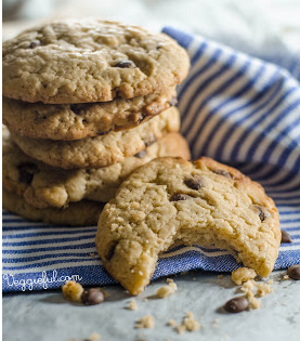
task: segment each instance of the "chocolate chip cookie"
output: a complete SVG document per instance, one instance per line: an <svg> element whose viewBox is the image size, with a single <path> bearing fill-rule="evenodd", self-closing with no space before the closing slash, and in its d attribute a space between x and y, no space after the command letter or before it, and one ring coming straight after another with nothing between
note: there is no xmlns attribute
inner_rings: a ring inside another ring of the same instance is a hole
<svg viewBox="0 0 300 341"><path fill-rule="evenodd" d="M96 240L97 250L108 272L134 295L139 294L149 282L154 271L159 253L165 251L176 241L180 241L187 245L197 244L204 247L213 246L231 251L234 256L246 266L253 269L260 276L268 276L273 269L278 254L281 236L278 212L272 199L267 196L261 186L235 169L205 157L191 163L180 158L157 158L133 172L121 185L114 199L107 203L99 219Z"/></svg>
<svg viewBox="0 0 300 341"><path fill-rule="evenodd" d="M92 137L105 134L111 131L118 131L133 128L153 117L172 106L176 101L176 93L173 88L162 94L153 94L145 96L134 97L133 99L122 99L118 98L110 102L96 103L72 104L57 104L29 103L10 99L3 97L3 122L15 133L22 136L33 138L70 141L80 139L86 137Z"/></svg>
<svg viewBox="0 0 300 341"><path fill-rule="evenodd" d="M77 226L83 226L96 225L98 219L103 207L103 204L93 201L83 200L79 202L71 203L66 209L49 207L42 209L38 209L28 204L23 197L15 193L10 192L3 188L2 199L3 197L3 207L7 210L34 221L41 221L46 223L62 225Z"/></svg>
<svg viewBox="0 0 300 341"><path fill-rule="evenodd" d="M136 156L126 158L124 161L105 168L93 169L65 170L49 166L26 155L12 142L5 128L3 136L3 185L7 190L22 196L27 203L37 208L43 209L49 206L59 208L68 206L72 202L76 202L86 199L103 202L106 202L113 198L119 186L122 182L132 171L157 157L168 156L180 156L186 159L190 158L189 148L187 143L183 137L177 133L170 134L135 155Z"/></svg>
<svg viewBox="0 0 300 341"><path fill-rule="evenodd" d="M52 166L66 169L85 168L97 168L106 167L118 162L122 162L124 158L132 156L143 150L148 146L166 135L167 133L179 131L180 125L180 115L177 108L171 107L155 117L133 129L119 132L110 132L105 135L94 137L88 137L84 139L73 141L58 141L42 139L33 139L19 136L18 134L12 133L12 137L14 141L24 153L31 157L44 162Z"/></svg>
<svg viewBox="0 0 300 341"><path fill-rule="evenodd" d="M169 37L163 34L153 34L139 27L113 22L89 18L87 19L63 20L52 22L26 30L16 37L3 43L3 95L10 98L30 102L39 102L56 104L98 102L110 101L116 97L129 98L164 92L168 89L177 85L186 77L189 67L189 58L185 50Z"/></svg>

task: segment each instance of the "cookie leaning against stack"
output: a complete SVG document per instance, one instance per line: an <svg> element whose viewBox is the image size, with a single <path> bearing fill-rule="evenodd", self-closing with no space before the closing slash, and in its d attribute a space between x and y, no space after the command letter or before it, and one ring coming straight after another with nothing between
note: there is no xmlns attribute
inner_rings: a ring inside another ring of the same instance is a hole
<svg viewBox="0 0 300 341"><path fill-rule="evenodd" d="M278 212L272 199L268 197L261 186L237 170L203 156L192 163L180 158L156 158L133 172L121 185L115 197L106 204L99 219L96 241L96 248L108 272L126 288L133 295L140 294L150 280L155 269L159 253L166 251L174 242L179 241L186 245L197 244L204 247L212 246L231 251L235 258L254 270L258 275L267 277L273 269L278 254L281 237Z"/></svg>
<svg viewBox="0 0 300 341"><path fill-rule="evenodd" d="M189 61L187 54L175 41L163 34L153 34L141 28L114 22L87 19L89 20L69 20L54 22L28 30L3 44L3 120L12 134L4 132L4 143L3 184L5 188L3 202L6 208L31 219L74 225L95 223L101 210L101 202L105 202L112 198L121 182L136 168L158 156L178 156L189 158L188 145L180 135L172 134L178 132L180 127L180 114L174 106L176 99L176 86L187 76ZM90 207L79 221L71 212L74 207ZM99 214L94 214L95 208L99 207Z"/></svg>

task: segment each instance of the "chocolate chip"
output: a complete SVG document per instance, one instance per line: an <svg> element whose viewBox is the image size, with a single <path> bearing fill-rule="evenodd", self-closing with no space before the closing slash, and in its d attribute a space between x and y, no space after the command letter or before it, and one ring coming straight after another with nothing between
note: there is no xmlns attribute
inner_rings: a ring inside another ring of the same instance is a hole
<svg viewBox="0 0 300 341"><path fill-rule="evenodd" d="M34 40L29 44L29 48L31 48L32 49L41 45L41 42L38 40Z"/></svg>
<svg viewBox="0 0 300 341"><path fill-rule="evenodd" d="M135 66L135 64L131 61L122 61L118 62L118 63L114 65L114 67L123 68L134 68Z"/></svg>
<svg viewBox="0 0 300 341"><path fill-rule="evenodd" d="M153 136L149 138L145 141L144 140L145 147L147 147L152 144L156 142L157 139Z"/></svg>
<svg viewBox="0 0 300 341"><path fill-rule="evenodd" d="M117 242L113 242L113 243L109 249L108 253L107 254L106 258L109 262L111 260L114 254L115 250L116 247L118 243Z"/></svg>
<svg viewBox="0 0 300 341"><path fill-rule="evenodd" d="M232 313L238 313L243 311L247 309L249 305L249 303L247 299L243 296L241 296L232 299L225 303L224 308L227 312Z"/></svg>
<svg viewBox="0 0 300 341"><path fill-rule="evenodd" d="M139 152L134 155L134 157L140 158L144 158L145 157L147 153L146 150L143 150Z"/></svg>
<svg viewBox="0 0 300 341"><path fill-rule="evenodd" d="M212 172L214 172L216 174L224 176L228 178L234 179L234 176L230 173L227 171L219 169L215 170L212 170Z"/></svg>
<svg viewBox="0 0 300 341"><path fill-rule="evenodd" d="M258 214L261 221L263 221L269 216L269 212L264 208L258 205L253 205L253 206L257 211Z"/></svg>
<svg viewBox="0 0 300 341"><path fill-rule="evenodd" d="M104 295L99 289L95 288L91 288L91 289L86 290L82 293L81 298L83 304L88 305L94 305L102 303L104 300Z"/></svg>
<svg viewBox="0 0 300 341"><path fill-rule="evenodd" d="M72 111L77 115L80 113L81 109L81 107L75 104L74 105L70 105L70 110Z"/></svg>
<svg viewBox="0 0 300 341"><path fill-rule="evenodd" d="M104 135L109 134L107 133L111 132L112 129L110 129L107 131L97 133L97 135L101 136Z"/></svg>
<svg viewBox="0 0 300 341"><path fill-rule="evenodd" d="M188 187L192 189L197 190L204 186L203 181L201 177L197 175L194 175L194 176L185 180L184 182Z"/></svg>
<svg viewBox="0 0 300 341"><path fill-rule="evenodd" d="M178 201L191 199L192 197L186 194L180 193L177 193L173 194L170 198L171 203L173 201Z"/></svg>
<svg viewBox="0 0 300 341"><path fill-rule="evenodd" d="M292 243L292 241L291 237L286 231L282 230L281 231L282 236L281 239L281 243Z"/></svg>
<svg viewBox="0 0 300 341"><path fill-rule="evenodd" d="M173 97L170 102L169 101L170 106L176 106L178 103L178 101L176 97Z"/></svg>
<svg viewBox="0 0 300 341"><path fill-rule="evenodd" d="M28 185L30 185L33 179L35 173L37 169L37 167L35 164L31 163L25 163L20 165L19 164L18 170L19 168L19 181Z"/></svg>
<svg viewBox="0 0 300 341"><path fill-rule="evenodd" d="M296 265L294 265L288 268L287 273L289 277L296 280L300 280L300 264Z"/></svg>

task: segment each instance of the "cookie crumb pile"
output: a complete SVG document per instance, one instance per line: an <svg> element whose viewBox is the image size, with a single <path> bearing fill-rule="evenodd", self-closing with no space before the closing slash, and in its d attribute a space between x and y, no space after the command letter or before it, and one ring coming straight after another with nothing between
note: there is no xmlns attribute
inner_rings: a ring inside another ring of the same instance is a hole
<svg viewBox="0 0 300 341"><path fill-rule="evenodd" d="M179 133L180 125L180 115L176 106L176 86L186 77L189 67L189 59L186 52L174 40L163 34L153 34L139 27L95 19L58 20L24 31L15 38L3 43L3 120L5 125L3 133L3 185L4 189L3 202L5 208L30 219L52 223L72 225L87 225L96 224L103 205L113 198L120 184L132 171L157 157L178 156L188 159L190 155L187 143Z"/></svg>

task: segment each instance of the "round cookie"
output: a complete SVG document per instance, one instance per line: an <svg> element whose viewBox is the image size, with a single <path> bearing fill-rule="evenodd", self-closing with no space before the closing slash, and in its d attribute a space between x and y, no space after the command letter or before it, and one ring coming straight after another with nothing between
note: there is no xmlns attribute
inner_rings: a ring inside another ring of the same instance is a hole
<svg viewBox="0 0 300 341"><path fill-rule="evenodd" d="M23 197L3 189L2 197L3 199L3 207L7 210L34 221L40 221L51 224L75 226L85 226L96 225L98 219L103 207L101 203L85 200L75 203L70 204L67 208L61 209L50 207L43 209L38 209L28 204Z"/></svg>
<svg viewBox="0 0 300 341"><path fill-rule="evenodd" d="M179 131L180 125L180 115L178 111L175 107L171 107L155 117L133 129L119 132L111 132L105 135L94 137L89 137L75 141L57 141L42 139L31 139L12 133L12 137L15 142L22 150L26 154L49 165L66 169L85 168L97 168L106 167L118 162L122 162L124 158L132 156L139 152L152 143L166 135L167 133Z"/></svg>
<svg viewBox="0 0 300 341"><path fill-rule="evenodd" d="M110 102L77 104L55 104L31 103L19 101L3 97L3 121L9 128L12 131L19 135L34 138L71 141L80 139L86 137L92 137L106 133L110 131L118 131L132 128L167 109L176 102L176 94L175 89L170 89L167 93L135 97L132 99L122 99L118 98Z"/></svg>
<svg viewBox="0 0 300 341"><path fill-rule="evenodd" d="M82 19L56 21L26 30L14 38L3 43L3 95L7 97L28 102L39 102L56 104L73 103L102 102L110 101L116 97L129 98L163 92L179 83L186 77L189 67L189 58L185 50L172 39L164 34L153 34L139 27L119 23L90 18Z"/></svg>
<svg viewBox="0 0 300 341"><path fill-rule="evenodd" d="M180 156L186 159L190 158L189 148L187 142L180 134L176 133L169 134L132 157L128 157L122 162L104 168L94 169L65 170L49 166L43 163L31 158L22 152L10 139L6 129L3 140L3 185L6 189L23 197L27 203L37 208L55 207L59 208L68 206L72 202L76 202L86 199L103 202L106 202L113 198L118 188L122 182L132 171L157 157L170 156Z"/></svg>
<svg viewBox="0 0 300 341"><path fill-rule="evenodd" d="M224 165L206 157L203 157L192 163L179 158L160 158L152 161L133 172L121 185L114 199L106 204L99 219L96 240L97 250L108 272L134 295L139 294L149 282L154 271L159 253L167 250L174 242L179 240L187 245L197 244L204 247L212 246L231 251L234 256L246 266L253 269L260 276L268 276L273 269L278 254L281 236L278 212L272 199L267 196L261 186L235 169Z"/></svg>

